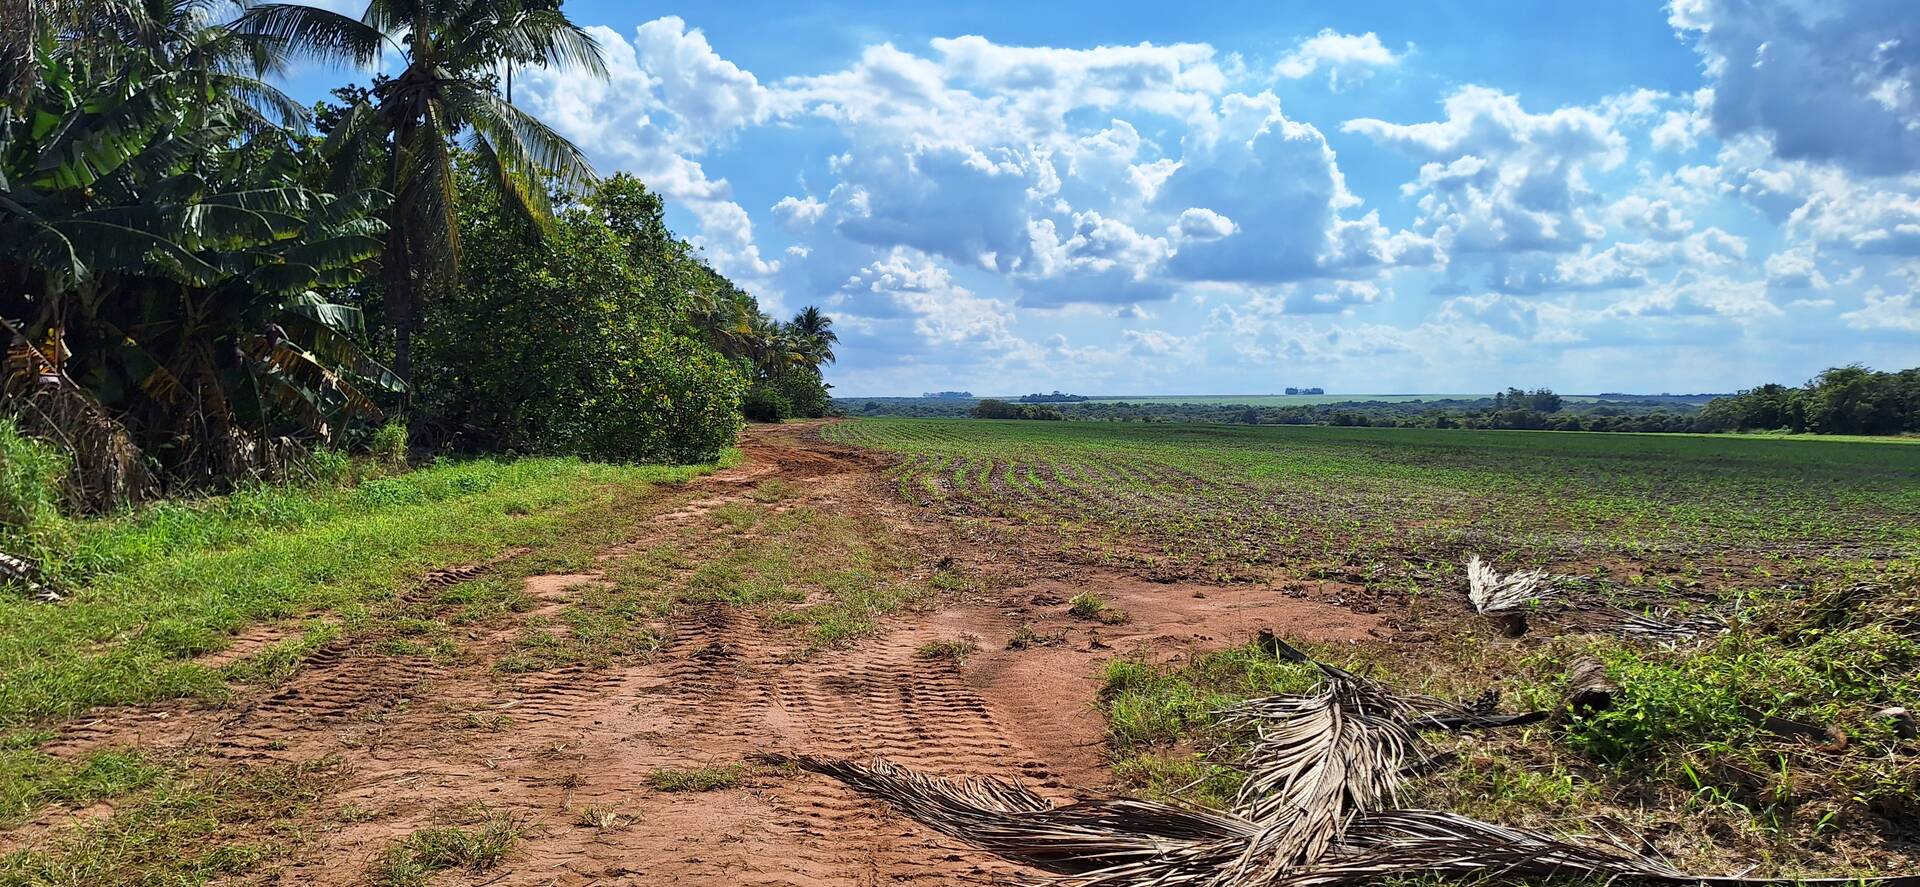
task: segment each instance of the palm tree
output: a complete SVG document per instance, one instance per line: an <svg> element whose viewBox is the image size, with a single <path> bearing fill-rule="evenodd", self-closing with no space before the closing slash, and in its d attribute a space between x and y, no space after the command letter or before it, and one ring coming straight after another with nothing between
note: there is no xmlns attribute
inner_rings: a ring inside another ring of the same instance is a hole
<svg viewBox="0 0 1920 887"><path fill-rule="evenodd" d="M455 204L455 171L450 143L460 135L489 183L509 205L542 231L553 223L549 187L575 191L595 181L594 172L577 146L495 93L494 72L513 62L575 67L604 78L605 69L599 45L547 0L372 0L359 20L301 3L255 5L233 24L234 31L270 38L287 54L371 66L389 49L406 63L401 73L377 86L372 102L356 105L328 137L328 152L336 158L359 158L384 145L391 155L380 185L393 196L382 268L386 312L395 332L394 371L404 380L411 378L411 338L418 322L420 300L451 283L459 258L459 229ZM335 160L336 175L353 176L362 164ZM344 193L353 182L336 182L332 189Z"/></svg>
<svg viewBox="0 0 1920 887"><path fill-rule="evenodd" d="M832 346L839 341L837 335L832 329L833 321L815 306L807 306L795 315L789 325L806 345L810 359L816 365L834 363L836 358Z"/></svg>

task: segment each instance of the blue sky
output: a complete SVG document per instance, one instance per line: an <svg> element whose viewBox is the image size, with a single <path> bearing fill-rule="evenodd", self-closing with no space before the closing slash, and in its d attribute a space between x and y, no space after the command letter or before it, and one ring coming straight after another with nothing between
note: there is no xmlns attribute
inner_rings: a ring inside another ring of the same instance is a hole
<svg viewBox="0 0 1920 887"><path fill-rule="evenodd" d="M570 71L523 71L514 98L584 147L601 171L630 170L669 197L673 227L776 312L816 303L839 320L841 361L827 375L840 395L884 395L963 387L977 392L1264 393L1295 384L1349 393L1484 391L1515 384L1571 391L1727 391L1767 381L1800 382L1826 366L1859 361L1890 370L1920 363L1920 14L1909 0L1686 0L1618 3L1464 2L1063 3L957 2L947 4L740 2L684 6L572 0L566 10L603 41L613 75L602 84ZM307 99L353 72L308 70L291 85Z"/></svg>

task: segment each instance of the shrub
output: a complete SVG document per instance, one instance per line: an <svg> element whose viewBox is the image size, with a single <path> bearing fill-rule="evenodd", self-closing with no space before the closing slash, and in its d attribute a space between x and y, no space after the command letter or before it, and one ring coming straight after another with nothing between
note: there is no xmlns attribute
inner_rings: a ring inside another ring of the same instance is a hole
<svg viewBox="0 0 1920 887"><path fill-rule="evenodd" d="M556 413L547 419L555 430L554 439L562 451L588 459L605 461L690 463L712 461L733 442L740 425L738 409L745 382L736 367L715 352L686 337L655 331L616 346L628 352L607 368L608 378L577 404L551 400L546 405Z"/></svg>
<svg viewBox="0 0 1920 887"><path fill-rule="evenodd" d="M739 366L693 336L677 317L672 288L657 285L647 263L666 258L610 225L607 218L583 208L563 213L549 237L534 238L520 219L503 211L487 189L469 187L460 200L467 255L460 292L434 302L416 344L418 402L448 443L460 449L570 455L619 462L700 462L715 459L738 432L744 379Z"/></svg>
<svg viewBox="0 0 1920 887"><path fill-rule="evenodd" d="M831 399L818 368L807 366L790 368L780 373L767 384L790 404L789 415L793 417L820 418L828 415L831 411Z"/></svg>
<svg viewBox="0 0 1920 887"><path fill-rule="evenodd" d="M320 447L307 454L305 461L306 470L314 482L323 485L345 485L354 480L355 473L353 460L347 453L335 449Z"/></svg>
<svg viewBox="0 0 1920 887"><path fill-rule="evenodd" d="M370 454L377 463L389 468L400 468L405 466L408 453L409 430L405 423L397 419L388 422L374 433L370 442Z"/></svg>
<svg viewBox="0 0 1920 887"><path fill-rule="evenodd" d="M793 405L783 392L763 382L756 384L746 397L742 405L743 414L749 420L757 422L781 422L793 416Z"/></svg>

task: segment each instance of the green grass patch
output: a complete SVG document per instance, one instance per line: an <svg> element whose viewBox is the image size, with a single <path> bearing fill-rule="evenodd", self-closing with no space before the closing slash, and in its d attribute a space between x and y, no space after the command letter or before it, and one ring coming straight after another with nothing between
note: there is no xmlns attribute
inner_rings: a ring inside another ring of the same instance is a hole
<svg viewBox="0 0 1920 887"><path fill-rule="evenodd" d="M917 648L915 654L919 659L937 661L947 661L955 665L960 665L970 656L979 650L978 638L971 635L964 635L958 638L931 641Z"/></svg>
<svg viewBox="0 0 1920 887"><path fill-rule="evenodd" d="M1022 650L1046 647L1061 646L1065 641L1065 631L1040 632L1028 623L1016 627L1006 644L1006 650Z"/></svg>
<svg viewBox="0 0 1920 887"><path fill-rule="evenodd" d="M529 459L510 462L466 461L370 481L354 489L258 489L196 504L165 504L130 516L77 525L78 544L56 574L81 580L67 603L48 607L12 597L0 602L0 718L0 728L72 715L96 706L147 702L181 696L221 697L229 676L191 660L226 645L229 635L259 621L294 618L328 609L352 617L393 596L428 570L486 559L517 545L595 538L612 541L625 532L616 505L656 483L683 480L710 467L633 467L586 464L573 459ZM278 659L234 672L232 678L251 679L281 675L320 635L311 635L279 652ZM453 605L476 607L475 619L488 602L452 600ZM573 558L590 559L589 551L572 551Z"/></svg>
<svg viewBox="0 0 1920 887"><path fill-rule="evenodd" d="M194 777L172 770L155 778L150 786L117 803L112 814L71 826L34 847L0 856L0 884L9 887L105 887L197 884L258 874L274 859L283 858L306 839L292 824L337 787L347 774L337 761L327 759L283 767L261 768L236 767Z"/></svg>
<svg viewBox="0 0 1920 887"><path fill-rule="evenodd" d="M75 760L57 758L23 745L21 738L10 738L10 742L0 743L0 826L15 824L51 803L81 806L99 800L112 798L153 783L165 772L165 768L132 751L120 749L97 750Z"/></svg>
<svg viewBox="0 0 1920 887"><path fill-rule="evenodd" d="M1215 712L1242 700L1273 694L1308 692L1318 684L1318 670L1280 659L1249 645L1192 656L1176 664L1158 665L1135 659L1118 659L1107 664L1100 704L1108 719L1108 744L1117 759L1176 747L1209 748L1235 738L1221 731Z"/></svg>
<svg viewBox="0 0 1920 887"><path fill-rule="evenodd" d="M1094 621L1109 625L1116 625L1128 623L1132 617L1127 611L1113 607L1092 592L1084 592L1071 599L1068 612L1076 618Z"/></svg>
<svg viewBox="0 0 1920 887"><path fill-rule="evenodd" d="M741 785L748 772L744 765L732 764L728 765L710 765L688 768L661 768L653 770L648 777L648 784L658 791L674 793L705 792L735 788Z"/></svg>
<svg viewBox="0 0 1920 887"><path fill-rule="evenodd" d="M511 813L481 809L466 823L456 826L422 829L411 834L388 849L369 869L366 880L376 887L419 887L428 883L437 872L458 869L478 874L494 869L507 859L516 843L531 830L531 823Z"/></svg>

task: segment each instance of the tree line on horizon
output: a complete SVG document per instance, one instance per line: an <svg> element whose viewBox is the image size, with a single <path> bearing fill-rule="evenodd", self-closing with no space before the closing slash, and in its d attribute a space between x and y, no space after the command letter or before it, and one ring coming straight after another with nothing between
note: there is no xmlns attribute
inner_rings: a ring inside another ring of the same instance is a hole
<svg viewBox="0 0 1920 887"><path fill-rule="evenodd" d="M989 399L977 403L849 398L835 400L839 409L851 415L1215 423L1667 433L1774 432L1861 435L1920 434L1920 368L1887 373L1852 365L1828 369L1801 386L1767 384L1695 405L1689 396L1602 395L1591 401L1572 401L1548 389L1511 388L1487 397L1402 401L1348 401L1305 405L1100 401L1067 401L1021 404Z"/></svg>
<svg viewBox="0 0 1920 887"><path fill-rule="evenodd" d="M64 486L71 506L98 511L161 496L294 477L316 449L366 448L381 433L423 451L551 453L621 461L707 461L731 443L742 420L825 414L830 402L819 369L834 360L832 320L813 307L779 321L666 227L663 200L631 176L597 177L578 147L510 102L499 75L530 64L605 76L599 45L551 0L372 0L358 18L296 3L171 2L167 0L31 0L0 31L0 315L7 344L0 380L0 422L59 451L71 470ZM310 59L391 70L306 108L272 85L293 63Z"/></svg>

